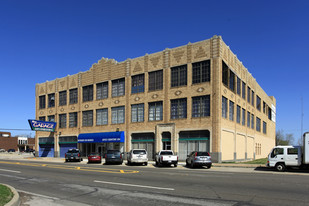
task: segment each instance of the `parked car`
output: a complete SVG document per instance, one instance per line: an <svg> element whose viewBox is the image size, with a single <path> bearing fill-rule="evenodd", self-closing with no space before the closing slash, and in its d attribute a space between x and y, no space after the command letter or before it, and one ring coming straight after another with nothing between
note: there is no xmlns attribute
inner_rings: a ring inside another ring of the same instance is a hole
<svg viewBox="0 0 309 206"><path fill-rule="evenodd" d="M102 159L100 154L98 153L92 153L88 155L88 163L94 163L92 162L102 163Z"/></svg>
<svg viewBox="0 0 309 206"><path fill-rule="evenodd" d="M128 165L131 165L133 163L141 163L146 165L147 167L148 162L147 151L144 149L132 149L128 154L127 159Z"/></svg>
<svg viewBox="0 0 309 206"><path fill-rule="evenodd" d="M162 150L158 153L157 153L155 162L157 166L160 165L165 165L170 166L172 164L175 166L173 167L177 167L178 161L178 156L174 154L172 150Z"/></svg>
<svg viewBox="0 0 309 206"><path fill-rule="evenodd" d="M187 156L186 162L186 166L188 167L190 166L192 168L196 166L207 166L207 168L211 168L212 164L212 162L210 154L208 152L194 151Z"/></svg>
<svg viewBox="0 0 309 206"><path fill-rule="evenodd" d="M81 156L80 150L78 149L69 149L67 153L65 153L65 160L66 162L71 161L79 161L77 162L83 161L82 157Z"/></svg>
<svg viewBox="0 0 309 206"><path fill-rule="evenodd" d="M15 152L15 149L8 149L8 153L13 152Z"/></svg>
<svg viewBox="0 0 309 206"><path fill-rule="evenodd" d="M0 152L5 152L5 149L0 149Z"/></svg>
<svg viewBox="0 0 309 206"><path fill-rule="evenodd" d="M24 151L27 153L34 152L34 149L28 148Z"/></svg>
<svg viewBox="0 0 309 206"><path fill-rule="evenodd" d="M107 153L105 155L105 164L115 163L122 164L123 162L123 158L121 152L118 150L107 150Z"/></svg>

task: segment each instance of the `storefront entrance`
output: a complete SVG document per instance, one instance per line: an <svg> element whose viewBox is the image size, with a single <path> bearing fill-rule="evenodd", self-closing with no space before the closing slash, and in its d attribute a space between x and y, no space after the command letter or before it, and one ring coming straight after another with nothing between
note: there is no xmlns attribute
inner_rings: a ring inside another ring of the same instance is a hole
<svg viewBox="0 0 309 206"><path fill-rule="evenodd" d="M154 159L154 133L134 133L131 135L132 141L132 149L145 149L147 152L149 161Z"/></svg>

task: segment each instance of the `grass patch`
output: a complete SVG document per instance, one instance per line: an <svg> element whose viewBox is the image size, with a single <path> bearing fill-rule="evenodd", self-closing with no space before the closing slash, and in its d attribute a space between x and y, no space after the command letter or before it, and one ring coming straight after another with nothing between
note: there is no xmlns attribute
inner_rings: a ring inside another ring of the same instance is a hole
<svg viewBox="0 0 309 206"><path fill-rule="evenodd" d="M263 159L258 159L246 162L243 162L243 164L266 164L268 160L267 158L261 158Z"/></svg>
<svg viewBox="0 0 309 206"><path fill-rule="evenodd" d="M5 186L0 184L0 206L4 206L7 203L13 198L13 194L9 188Z"/></svg>

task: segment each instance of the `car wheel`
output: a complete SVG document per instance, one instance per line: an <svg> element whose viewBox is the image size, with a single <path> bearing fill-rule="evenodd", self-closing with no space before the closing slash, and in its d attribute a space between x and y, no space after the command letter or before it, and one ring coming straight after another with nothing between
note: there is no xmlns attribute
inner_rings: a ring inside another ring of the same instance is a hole
<svg viewBox="0 0 309 206"><path fill-rule="evenodd" d="M194 168L194 164L192 160L190 167L191 165L191 168Z"/></svg>
<svg viewBox="0 0 309 206"><path fill-rule="evenodd" d="M177 167L177 163L173 165L175 166L173 167Z"/></svg>
<svg viewBox="0 0 309 206"><path fill-rule="evenodd" d="M186 167L189 167L189 164L187 160L186 161Z"/></svg>
<svg viewBox="0 0 309 206"><path fill-rule="evenodd" d="M127 164L130 165L131 165L131 162L128 160Z"/></svg>
<svg viewBox="0 0 309 206"><path fill-rule="evenodd" d="M149 165L148 164L148 162L145 162L145 166Z"/></svg>
<svg viewBox="0 0 309 206"><path fill-rule="evenodd" d="M275 167L277 171L282 172L286 170L286 166L282 163L278 163Z"/></svg>
<svg viewBox="0 0 309 206"><path fill-rule="evenodd" d="M211 165L208 165L207 168L210 169L211 167Z"/></svg>
<svg viewBox="0 0 309 206"><path fill-rule="evenodd" d="M68 159L65 159L65 162L68 162Z"/></svg>
<svg viewBox="0 0 309 206"><path fill-rule="evenodd" d="M158 166L158 162L156 161L155 160L155 165Z"/></svg>

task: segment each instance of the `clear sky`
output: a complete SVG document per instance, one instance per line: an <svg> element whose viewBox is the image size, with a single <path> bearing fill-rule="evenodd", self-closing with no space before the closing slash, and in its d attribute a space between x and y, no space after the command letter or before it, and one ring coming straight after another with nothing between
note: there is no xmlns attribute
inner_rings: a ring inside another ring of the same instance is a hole
<svg viewBox="0 0 309 206"><path fill-rule="evenodd" d="M30 129L27 120L35 118L35 83L41 83L74 74L87 70L102 57L110 58L120 61L176 47L211 38L215 35L221 35L224 41L237 56L269 96L275 96L277 103L277 130L281 129L286 133L292 133L297 138L301 136L301 98L303 98L303 131L309 131L309 69L308 65L309 51L309 1L271 1L267 0L219 1L196 0L186 1L158 0L154 1L136 0L113 1L93 0L89 1L71 0L0 0L0 69L1 73L0 88L1 99L0 104L0 129ZM30 131L10 130L13 135L30 134Z"/></svg>

